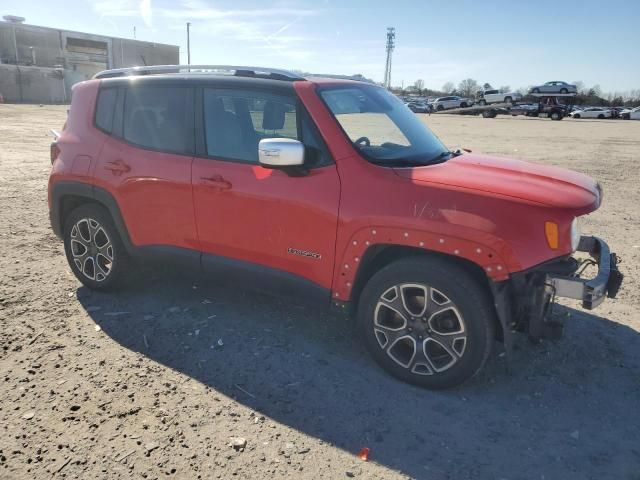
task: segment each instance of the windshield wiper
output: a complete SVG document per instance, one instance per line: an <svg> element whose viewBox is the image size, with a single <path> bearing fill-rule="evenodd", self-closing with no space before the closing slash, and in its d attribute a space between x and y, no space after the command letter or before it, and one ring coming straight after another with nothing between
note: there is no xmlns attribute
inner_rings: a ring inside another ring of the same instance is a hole
<svg viewBox="0 0 640 480"><path fill-rule="evenodd" d="M432 164L441 163L449 159L449 158L453 158L458 156L462 154L462 152L458 151L455 152L451 151L445 151L434 157L427 163Z"/></svg>
<svg viewBox="0 0 640 480"><path fill-rule="evenodd" d="M413 167L430 165L442 163L451 158L456 157L462 154L462 152L445 151L427 160L404 158L381 159L369 160L373 163L377 165L392 167Z"/></svg>

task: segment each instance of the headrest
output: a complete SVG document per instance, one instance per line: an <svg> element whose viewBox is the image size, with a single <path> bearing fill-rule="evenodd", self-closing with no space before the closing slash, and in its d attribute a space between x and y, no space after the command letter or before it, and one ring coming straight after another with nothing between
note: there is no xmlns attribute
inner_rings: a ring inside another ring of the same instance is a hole
<svg viewBox="0 0 640 480"><path fill-rule="evenodd" d="M285 105L278 102L267 101L264 106L262 126L263 130L279 130L284 127L285 117Z"/></svg>

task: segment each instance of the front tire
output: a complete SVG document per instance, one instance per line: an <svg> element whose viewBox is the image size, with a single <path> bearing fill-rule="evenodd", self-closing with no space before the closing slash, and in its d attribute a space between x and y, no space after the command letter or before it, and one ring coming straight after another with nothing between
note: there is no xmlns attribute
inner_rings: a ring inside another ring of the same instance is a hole
<svg viewBox="0 0 640 480"><path fill-rule="evenodd" d="M504 103L512 103L512 97L510 96L506 96L508 97L505 97L504 101L506 102Z"/></svg>
<svg viewBox="0 0 640 480"><path fill-rule="evenodd" d="M95 204L86 204L75 209L66 217L63 233L65 254L72 271L81 283L92 290L108 290L121 286L129 268L130 261L120 237L108 211L102 206Z"/></svg>
<svg viewBox="0 0 640 480"><path fill-rule="evenodd" d="M379 365L392 375L406 382L430 389L443 389L456 386L470 378L480 370L489 356L494 338L495 322L495 312L487 293L467 272L455 264L438 258L422 257L413 257L397 261L385 267L373 276L366 285L360 298L358 313L358 325L368 350Z"/></svg>

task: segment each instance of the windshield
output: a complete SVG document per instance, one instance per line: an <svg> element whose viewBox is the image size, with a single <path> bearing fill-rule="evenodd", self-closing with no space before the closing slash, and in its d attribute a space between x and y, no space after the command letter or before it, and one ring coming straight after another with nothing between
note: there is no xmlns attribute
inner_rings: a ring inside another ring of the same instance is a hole
<svg viewBox="0 0 640 480"><path fill-rule="evenodd" d="M406 107L400 99L383 88L365 85L351 85L325 88L319 93L355 147L371 162L384 165L421 165L442 162L452 155L442 143L426 126L419 118Z"/></svg>

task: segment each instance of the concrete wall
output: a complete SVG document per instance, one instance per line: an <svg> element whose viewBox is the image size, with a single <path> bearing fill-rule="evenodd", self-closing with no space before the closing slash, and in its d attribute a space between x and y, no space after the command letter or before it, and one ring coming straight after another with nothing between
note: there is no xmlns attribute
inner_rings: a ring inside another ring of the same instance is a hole
<svg viewBox="0 0 640 480"><path fill-rule="evenodd" d="M50 103L65 103L69 100L63 76L63 71L59 69L41 67L6 65L0 65L0 93L4 98L4 102Z"/></svg>
<svg viewBox="0 0 640 480"><path fill-rule="evenodd" d="M179 50L177 46L68 31L23 24L16 24L0 21L0 92L8 102L59 103L70 97L71 85L90 78L96 73L105 69L144 65L178 64L179 60ZM23 85L15 84L21 80ZM54 68L63 69L62 73ZM16 62L21 68L15 68Z"/></svg>
<svg viewBox="0 0 640 480"><path fill-rule="evenodd" d="M49 67L62 64L63 58L63 53L61 43L60 32L52 29L43 29L39 27L27 25L16 25L4 22L0 22L0 62L16 64L16 45L20 65L32 65L34 54L36 60L35 65ZM15 28L15 44L13 34Z"/></svg>
<svg viewBox="0 0 640 480"><path fill-rule="evenodd" d="M179 63L179 50L178 46L170 45L116 38L112 38L112 50L113 66L109 68L119 68L146 65L173 65Z"/></svg>

